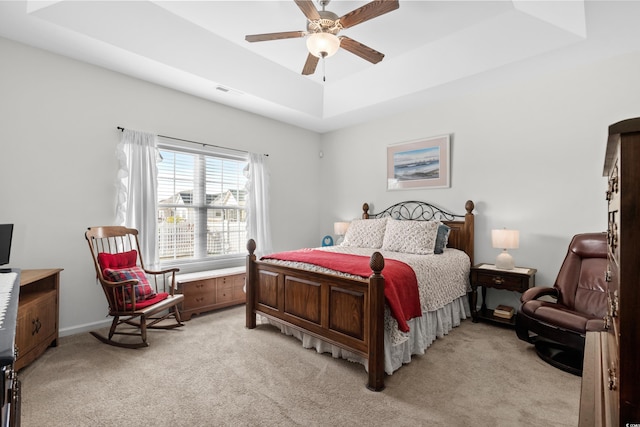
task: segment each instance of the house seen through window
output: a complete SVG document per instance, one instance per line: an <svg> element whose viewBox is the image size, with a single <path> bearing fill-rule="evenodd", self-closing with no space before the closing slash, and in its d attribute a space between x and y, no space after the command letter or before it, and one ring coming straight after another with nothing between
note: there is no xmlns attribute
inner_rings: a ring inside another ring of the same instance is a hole
<svg viewBox="0 0 640 427"><path fill-rule="evenodd" d="M246 184L245 169L248 164L248 158L241 156L231 156L204 150L200 151L162 145L158 146L162 160L158 163L157 217L158 225L158 249L160 262L190 262L243 254L246 243Z"/></svg>

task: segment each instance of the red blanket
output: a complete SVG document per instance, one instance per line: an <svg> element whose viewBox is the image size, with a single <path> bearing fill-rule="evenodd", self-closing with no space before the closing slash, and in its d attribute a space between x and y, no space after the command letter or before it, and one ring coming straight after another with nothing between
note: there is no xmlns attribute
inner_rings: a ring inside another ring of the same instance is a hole
<svg viewBox="0 0 640 427"><path fill-rule="evenodd" d="M409 332L407 320L421 316L421 311L416 274L410 266L400 261L385 258L385 265L383 273L385 280L384 294L392 315L397 320L400 331ZM318 250L305 250L282 252L265 256L261 259L273 259L287 261L303 262L362 277L367 279L372 273L369 263L370 258L365 256L336 253Z"/></svg>

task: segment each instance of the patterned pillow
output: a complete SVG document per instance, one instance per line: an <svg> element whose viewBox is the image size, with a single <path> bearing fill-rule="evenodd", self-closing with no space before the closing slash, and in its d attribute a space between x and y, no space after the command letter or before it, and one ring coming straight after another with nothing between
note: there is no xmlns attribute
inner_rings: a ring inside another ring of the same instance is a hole
<svg viewBox="0 0 640 427"><path fill-rule="evenodd" d="M439 224L437 232L437 236L434 249L434 254L443 254L443 249L447 247L449 234L451 228L444 224Z"/></svg>
<svg viewBox="0 0 640 427"><path fill-rule="evenodd" d="M394 220L390 219L387 224L382 247L383 250L398 252L418 254L433 254L436 240L439 222L435 221L422 221Z"/></svg>
<svg viewBox="0 0 640 427"><path fill-rule="evenodd" d="M381 248L383 241L387 222L387 218L381 218L379 219L359 219L351 222L347 230L342 244L343 246L373 248Z"/></svg>
<svg viewBox="0 0 640 427"><path fill-rule="evenodd" d="M134 266L135 267L113 269L111 268L105 268L103 272L104 275L107 280L115 282L120 282L135 279L139 281L134 287L135 296L136 302L143 301L155 297L156 293L150 285L144 272L140 267ZM131 303L131 290L129 287L124 296L125 303Z"/></svg>

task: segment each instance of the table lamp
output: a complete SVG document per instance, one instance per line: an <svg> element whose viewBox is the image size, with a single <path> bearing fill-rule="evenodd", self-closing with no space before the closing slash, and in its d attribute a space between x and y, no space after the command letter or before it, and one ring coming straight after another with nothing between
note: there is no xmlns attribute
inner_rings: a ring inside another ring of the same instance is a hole
<svg viewBox="0 0 640 427"><path fill-rule="evenodd" d="M343 242L344 238L342 237L345 235L350 223L348 222L335 222L334 225L334 234L338 236L338 238L336 241L336 245L337 245Z"/></svg>
<svg viewBox="0 0 640 427"><path fill-rule="evenodd" d="M507 251L507 249L515 249L519 247L519 230L514 230L501 229L497 230L492 230L492 244L493 248L499 248L504 250L497 256L495 264L498 269L510 270L514 268L514 261L512 256Z"/></svg>

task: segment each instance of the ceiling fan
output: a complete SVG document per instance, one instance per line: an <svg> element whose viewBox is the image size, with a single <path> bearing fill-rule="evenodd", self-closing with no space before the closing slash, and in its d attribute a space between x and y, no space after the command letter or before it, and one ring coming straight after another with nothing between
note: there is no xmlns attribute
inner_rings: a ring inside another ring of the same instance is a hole
<svg viewBox="0 0 640 427"><path fill-rule="evenodd" d="M325 7L329 4L330 0L317 0L322 7L321 11L317 10L312 0L294 0L307 19L307 31L295 31L250 35L245 36L246 41L251 42L268 41L282 39L308 37L307 46L309 53L302 71L302 75L309 75L314 73L320 58L326 58L332 56L340 47L374 64L378 63L384 58L383 54L369 47L346 36L336 36L343 29L351 27L399 8L399 0L380 0L372 1L340 17L329 11L325 11Z"/></svg>

